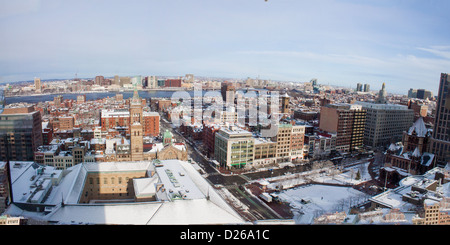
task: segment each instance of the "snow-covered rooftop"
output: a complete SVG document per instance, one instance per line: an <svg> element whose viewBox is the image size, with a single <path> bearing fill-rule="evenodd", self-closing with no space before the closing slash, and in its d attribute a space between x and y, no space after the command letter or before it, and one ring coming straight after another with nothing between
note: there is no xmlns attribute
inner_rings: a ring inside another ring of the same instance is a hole
<svg viewBox="0 0 450 245"><path fill-rule="evenodd" d="M246 223L210 185L190 163L177 160L165 160L156 162L149 161L86 163L76 165L63 171L46 166L44 170L40 165L30 162L11 162L14 200L18 204L10 206L5 213L15 216L40 217L39 219L62 224L77 224L81 223L98 224L241 224ZM146 170L149 177L132 180L138 196L156 195L158 201L148 202L128 202L104 204L78 204L88 173L90 172L137 171ZM33 204L44 205L50 208L45 212L28 211L20 204L35 205ZM156 187L162 184L166 192ZM43 188L35 189L36 184ZM40 177L33 178L38 172ZM178 194L177 199L172 194Z"/></svg>
<svg viewBox="0 0 450 245"><path fill-rule="evenodd" d="M425 137L428 131L428 130L426 127L422 117L419 117L414 123L412 127L409 128L408 133L410 135L411 135L415 132L418 137Z"/></svg>
<svg viewBox="0 0 450 245"><path fill-rule="evenodd" d="M370 199L371 201L379 204L385 207L392 208L396 208L402 211L406 211L415 205L404 200L404 197L415 198L420 198L426 201L427 199L438 200L442 197L450 197L450 182L442 185L437 185L436 190L428 189L432 184L436 182L435 177L436 172L443 170L437 167L430 170L423 175L415 175L406 177L400 181L400 186L394 189L389 190L371 198ZM418 189L427 190L422 193L418 194L413 190Z"/></svg>

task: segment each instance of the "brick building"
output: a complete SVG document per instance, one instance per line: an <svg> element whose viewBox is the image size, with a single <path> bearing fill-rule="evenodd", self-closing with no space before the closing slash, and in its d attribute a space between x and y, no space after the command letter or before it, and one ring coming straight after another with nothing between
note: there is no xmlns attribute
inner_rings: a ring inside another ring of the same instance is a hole
<svg viewBox="0 0 450 245"><path fill-rule="evenodd" d="M207 156L211 156L214 155L215 134L220 130L220 126L218 125L204 125L203 130L203 144L205 147Z"/></svg>
<svg viewBox="0 0 450 245"><path fill-rule="evenodd" d="M337 134L336 139L336 150L346 152L355 150L362 146L365 126L366 115L366 111L361 108L363 106L346 104L328 104L328 105L321 107L319 128L324 131Z"/></svg>
<svg viewBox="0 0 450 245"><path fill-rule="evenodd" d="M119 110L102 110L101 115L101 127L102 131L107 131L111 129L116 129L120 131L125 131L128 135L130 132L130 111L126 109ZM160 115L156 112L148 112L144 111L142 114L142 118L143 136L152 136L154 137L159 135L160 121Z"/></svg>
<svg viewBox="0 0 450 245"><path fill-rule="evenodd" d="M73 116L61 116L63 117L59 117L59 129L62 130L73 130L74 126L74 121L75 121Z"/></svg>
<svg viewBox="0 0 450 245"><path fill-rule="evenodd" d="M182 79L166 79L165 82L164 87L181 87L182 81Z"/></svg>

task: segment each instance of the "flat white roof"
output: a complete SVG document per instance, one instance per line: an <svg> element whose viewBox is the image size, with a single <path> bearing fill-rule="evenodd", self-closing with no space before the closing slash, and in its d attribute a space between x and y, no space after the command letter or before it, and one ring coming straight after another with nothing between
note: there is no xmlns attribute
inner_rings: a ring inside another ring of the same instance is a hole
<svg viewBox="0 0 450 245"><path fill-rule="evenodd" d="M53 187L45 203L57 206L47 215L41 212L32 212L23 210L13 204L6 212L6 214L30 217L37 217L41 219L62 224L177 224L242 224L246 223L236 212L210 185L190 163L177 160L165 160L160 162L161 167L155 167L151 161L128 162L88 163L78 164L71 168L67 169L59 185ZM101 204L77 204L88 173L94 171L131 171L138 170L155 171L154 177L136 179L137 194L148 194L156 191L155 184L163 183L167 194L171 188L173 192L183 190L186 197L180 199L168 198L152 202L136 202ZM24 191L29 192L29 179L35 171L33 167L33 162L21 163L19 168L17 167L12 179L18 181L15 183L27 188L22 190L13 187L14 194L20 194ZM24 186L20 181L27 181ZM65 205L60 205L63 198ZM170 171L175 179L170 177Z"/></svg>
<svg viewBox="0 0 450 245"><path fill-rule="evenodd" d="M164 161L159 167L155 167L155 170L159 178L161 183L164 184L164 194L160 193L159 197L165 200L184 199L198 199L205 198L205 196L196 185L183 167L178 161Z"/></svg>
<svg viewBox="0 0 450 245"><path fill-rule="evenodd" d="M246 223L240 218L234 216L219 207L215 204L205 199L199 199L195 200L178 200L174 202L149 202L137 203L115 204L89 204L67 205L58 208L46 217L49 221L56 222L60 224L112 224L125 225L129 224L138 225L176 225L199 224L242 224Z"/></svg>
<svg viewBox="0 0 450 245"><path fill-rule="evenodd" d="M355 104L360 105L365 109L367 108L379 110L408 110L408 107L404 105L392 104L379 104L367 102L357 101L356 100Z"/></svg>
<svg viewBox="0 0 450 245"><path fill-rule="evenodd" d="M101 117L129 117L129 115L130 115L128 110L111 110L105 109L101 111Z"/></svg>
<svg viewBox="0 0 450 245"><path fill-rule="evenodd" d="M88 172L101 172L122 171L140 171L147 170L153 168L151 162L149 161L127 161L125 162L99 162L87 163L83 163L84 166Z"/></svg>

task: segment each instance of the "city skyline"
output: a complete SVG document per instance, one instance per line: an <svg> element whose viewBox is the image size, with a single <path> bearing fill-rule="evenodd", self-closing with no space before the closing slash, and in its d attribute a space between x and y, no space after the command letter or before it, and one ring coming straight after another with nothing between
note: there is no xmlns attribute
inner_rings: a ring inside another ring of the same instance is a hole
<svg viewBox="0 0 450 245"><path fill-rule="evenodd" d="M424 88L437 94L438 86L436 81L442 72L449 72L450 62L450 37L445 28L450 19L446 11L450 6L448 1L425 2L421 1L340 1L326 0L310 2L296 1L228 1L224 2L192 1L137 1L133 2L101 1L96 2L27 0L23 1L0 1L0 29L4 37L0 40L0 82L28 80L38 77L42 79L82 77L108 76L137 74L148 75L182 75L190 73L201 76L247 78L307 82L315 77L322 84L356 87L356 83L369 83L372 90L378 90L385 81L388 92L406 94L410 88Z"/></svg>

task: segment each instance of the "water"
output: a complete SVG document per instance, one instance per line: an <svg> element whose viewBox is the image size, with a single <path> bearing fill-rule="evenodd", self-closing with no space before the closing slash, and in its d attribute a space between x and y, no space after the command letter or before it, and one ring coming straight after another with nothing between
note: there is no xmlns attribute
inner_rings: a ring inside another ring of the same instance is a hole
<svg viewBox="0 0 450 245"><path fill-rule="evenodd" d="M128 92L107 92L85 93L67 93L40 95L26 96L6 97L5 100L6 104L16 103L21 102L25 102L34 104L39 102L52 101L57 96L62 94L63 100L67 99L71 99L76 100L78 95L86 95L86 100L93 100L102 99L108 97L113 97L117 94L123 94L123 98L127 99L132 97L134 92L130 91ZM164 91L158 90L156 91L139 91L139 96L146 99L153 98L171 98L172 94L177 91ZM186 91L192 96L194 95L194 91Z"/></svg>
<svg viewBox="0 0 450 245"><path fill-rule="evenodd" d="M35 104L39 102L52 101L56 96L61 95L63 96L63 100L68 99L77 100L77 95L86 95L86 100L93 100L102 99L108 97L113 97L117 94L123 94L123 98L127 99L132 97L134 92L132 91L128 91L126 92L107 92L71 93L48 94L44 95L23 96L7 97L5 99L6 104L9 104L21 102L25 102ZM172 94L179 91L150 90L152 91L138 91L140 97L145 99L156 98L171 98ZM193 99L194 95L194 90L182 90L180 91L187 92ZM268 90L262 89L251 89L251 91L266 91ZM238 90L237 93L241 92L246 93L248 90ZM202 90L203 95L210 90ZM220 94L220 90L216 90L215 92Z"/></svg>

